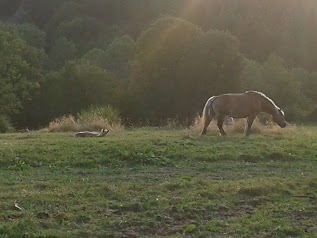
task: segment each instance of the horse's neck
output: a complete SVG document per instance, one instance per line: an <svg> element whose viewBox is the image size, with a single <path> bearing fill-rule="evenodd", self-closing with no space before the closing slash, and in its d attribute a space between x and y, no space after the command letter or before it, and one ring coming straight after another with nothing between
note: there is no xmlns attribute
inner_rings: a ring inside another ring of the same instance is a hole
<svg viewBox="0 0 317 238"><path fill-rule="evenodd" d="M274 104L267 99L265 98L263 98L262 101L262 111L269 114L273 116L276 114L276 108Z"/></svg>

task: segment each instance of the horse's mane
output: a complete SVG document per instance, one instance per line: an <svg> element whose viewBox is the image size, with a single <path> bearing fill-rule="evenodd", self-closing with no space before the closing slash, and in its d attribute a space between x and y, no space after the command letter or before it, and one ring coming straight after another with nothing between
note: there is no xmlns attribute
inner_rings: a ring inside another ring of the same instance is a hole
<svg viewBox="0 0 317 238"><path fill-rule="evenodd" d="M264 93L257 91L249 90L251 91L247 91L244 93L253 93L258 95L264 98L272 104L275 108L280 109L274 102L274 101L264 94Z"/></svg>

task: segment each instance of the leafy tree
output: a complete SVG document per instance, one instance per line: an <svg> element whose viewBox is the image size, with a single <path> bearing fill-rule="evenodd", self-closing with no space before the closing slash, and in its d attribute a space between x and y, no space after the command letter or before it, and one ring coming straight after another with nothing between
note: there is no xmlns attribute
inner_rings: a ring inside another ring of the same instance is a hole
<svg viewBox="0 0 317 238"><path fill-rule="evenodd" d="M46 46L46 33L38 28L38 27L32 24L26 23L22 23L24 24L18 24L14 26L13 27L13 31L22 39L29 45L36 48L40 49L44 49Z"/></svg>
<svg viewBox="0 0 317 238"><path fill-rule="evenodd" d="M40 57L39 51L29 46L23 41L16 36L8 32L6 32L0 29L0 96L0 115L5 116L9 118L18 113L23 107L27 100L31 100L32 93L37 89L42 78L41 66L42 60Z"/></svg>
<svg viewBox="0 0 317 238"><path fill-rule="evenodd" d="M83 59L87 60L91 64L97 66L101 68L106 69L106 54L104 50L95 48L86 53L83 57Z"/></svg>
<svg viewBox="0 0 317 238"><path fill-rule="evenodd" d="M280 57L274 54L269 57L267 61L262 64L247 60L242 74L243 82L243 86L246 91L251 89L261 91L270 97L280 106L285 110L287 119L292 120L303 120L312 109L312 105L305 95L301 93L303 85L300 85L306 81L304 78L305 71L293 70L288 69L284 60Z"/></svg>
<svg viewBox="0 0 317 238"><path fill-rule="evenodd" d="M133 81L133 87L136 95L142 95L141 99L144 106L141 110L150 113L142 116L147 116L150 118L166 118L178 116L183 119L192 117L197 112L201 110L203 104L208 97L214 94L240 89L241 85L239 76L242 69L242 58L239 52L239 44L235 37L226 32L218 31L210 31L204 34L199 28L188 22L180 19L172 18L162 18L152 25L147 31L143 32L137 42L137 55L135 65L135 77Z"/></svg>
<svg viewBox="0 0 317 238"><path fill-rule="evenodd" d="M70 21L61 23L58 29L58 35L61 37L65 37L70 40L73 41L77 48L81 54L86 53L90 49L96 46L97 39L103 36L103 26L100 21L95 18L89 17L78 17L80 18L75 18Z"/></svg>
<svg viewBox="0 0 317 238"><path fill-rule="evenodd" d="M190 23L180 19L172 18L162 18L153 24L150 28L143 32L137 42L137 47L135 67L135 76L133 80L132 87L134 94L138 99L138 106L140 113L144 112L143 117L147 117L153 120L163 118L174 117L177 112L176 108L178 103L175 103L183 98L177 98L178 94L178 85L182 83L182 79L177 77L177 70L184 57L187 57L191 49L203 34L200 29Z"/></svg>
<svg viewBox="0 0 317 238"><path fill-rule="evenodd" d="M75 58L76 56L76 52L77 50L73 42L64 37L62 37L57 39L49 52L49 57L52 70L53 69L58 69L64 66L65 62L66 62Z"/></svg>
<svg viewBox="0 0 317 238"><path fill-rule="evenodd" d="M129 36L126 35L121 37L114 40L108 47L104 52L104 50L95 48L86 53L83 58L87 60L92 64L102 68L114 74L120 78L128 78L131 74L131 63L134 58L136 44L134 40Z"/></svg>
<svg viewBox="0 0 317 238"><path fill-rule="evenodd" d="M191 62L197 69L195 72L202 81L201 91L207 93L205 95L226 93L227 91L233 92L241 90L241 83L240 74L242 70L243 63L243 59L240 53L239 40L228 32L216 30L210 30L202 37L197 48L194 49L194 54L191 59L195 59L195 63ZM193 77L196 75L190 75Z"/></svg>
<svg viewBox="0 0 317 238"><path fill-rule="evenodd" d="M124 36L114 40L109 46L105 52L106 67L105 68L116 74L120 77L124 77L124 78L128 77L131 73L131 65L130 63L134 58L135 53L136 45L135 41L129 36L128 35L124 35Z"/></svg>
<svg viewBox="0 0 317 238"><path fill-rule="evenodd" d="M75 115L82 110L87 108L92 105L105 105L114 104L116 100L116 84L112 75L106 72L102 69L83 60L78 62L73 61L67 62L63 68L59 71L48 74L41 88L40 94L33 107L36 111L30 115L29 121L37 120L37 123L44 125L51 120L62 115L67 114ZM32 117L34 114L36 118Z"/></svg>

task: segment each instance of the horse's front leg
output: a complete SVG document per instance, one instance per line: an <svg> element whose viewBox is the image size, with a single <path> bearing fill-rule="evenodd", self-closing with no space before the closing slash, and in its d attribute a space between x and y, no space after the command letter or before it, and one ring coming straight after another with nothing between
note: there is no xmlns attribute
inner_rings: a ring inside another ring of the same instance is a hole
<svg viewBox="0 0 317 238"><path fill-rule="evenodd" d="M226 136L227 135L223 128L224 116L219 116L217 120L217 125L219 129L222 136Z"/></svg>
<svg viewBox="0 0 317 238"><path fill-rule="evenodd" d="M249 136L251 131L251 127L253 123L256 116L257 115L252 115L248 117L247 120L245 128L245 136Z"/></svg>

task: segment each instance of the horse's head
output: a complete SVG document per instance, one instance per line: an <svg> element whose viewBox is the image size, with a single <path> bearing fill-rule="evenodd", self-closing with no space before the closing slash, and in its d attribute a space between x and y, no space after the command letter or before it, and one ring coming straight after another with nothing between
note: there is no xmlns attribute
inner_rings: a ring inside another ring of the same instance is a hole
<svg viewBox="0 0 317 238"><path fill-rule="evenodd" d="M279 108L277 108L276 111L275 115L273 115L273 121L278 124L281 128L285 128L287 124L286 123L285 117L284 116L284 112Z"/></svg>

